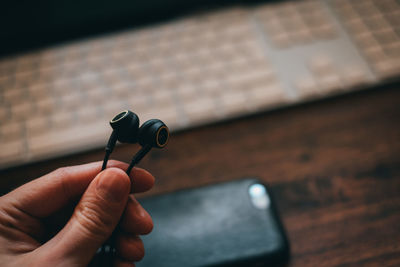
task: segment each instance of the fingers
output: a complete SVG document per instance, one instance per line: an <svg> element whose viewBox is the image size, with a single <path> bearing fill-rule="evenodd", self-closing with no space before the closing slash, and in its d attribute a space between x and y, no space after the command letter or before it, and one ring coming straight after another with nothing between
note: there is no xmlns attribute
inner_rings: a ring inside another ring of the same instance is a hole
<svg viewBox="0 0 400 267"><path fill-rule="evenodd" d="M136 235L134 235L126 233L122 233L117 237L116 244L116 248L118 257L125 261L140 261L144 256L144 246L142 240Z"/></svg>
<svg viewBox="0 0 400 267"><path fill-rule="evenodd" d="M101 170L101 162L96 162L83 165L61 168L22 186L4 196L12 205L29 214L36 217L46 217L67 204L67 203L80 197L92 181ZM150 189L154 183L154 177L146 171L141 169L135 168L130 175L134 192L142 192ZM128 166L127 164L117 161L110 161L107 167L115 167L125 171Z"/></svg>
<svg viewBox="0 0 400 267"><path fill-rule="evenodd" d="M155 180L154 176L152 175L147 171L143 169L135 167L131 172L129 176L130 176L132 185L132 193L138 193L145 192L149 190L154 186ZM124 170L127 168L123 168Z"/></svg>
<svg viewBox="0 0 400 267"><path fill-rule="evenodd" d="M132 195L130 195L124 213L120 222L120 230L117 234L116 239L116 246L117 254L122 260L121 264L125 264L128 262L137 261L141 260L144 256L144 248L142 240L140 239L138 235L146 234L150 233L153 227L153 223L150 216L139 203Z"/></svg>
<svg viewBox="0 0 400 267"><path fill-rule="evenodd" d="M71 218L63 229L52 239L39 249L47 250L47 253L54 253L80 266L87 265L97 250L109 237L118 223L126 205L130 191L130 179L121 169L113 168L109 168L102 172L92 181L76 207Z"/></svg>
<svg viewBox="0 0 400 267"><path fill-rule="evenodd" d="M123 215L121 219L120 225L122 230L129 233L137 235L142 235L147 234L151 232L153 228L153 224L152 220L150 216L147 212L133 196L134 195L130 195Z"/></svg>

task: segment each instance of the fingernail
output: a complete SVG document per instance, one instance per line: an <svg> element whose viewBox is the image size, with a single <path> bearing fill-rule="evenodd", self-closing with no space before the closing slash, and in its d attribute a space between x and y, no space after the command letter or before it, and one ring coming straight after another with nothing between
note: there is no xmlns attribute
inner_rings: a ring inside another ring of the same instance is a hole
<svg viewBox="0 0 400 267"><path fill-rule="evenodd" d="M101 173L96 188L98 193L105 199L111 202L120 202L125 199L129 192L129 187L128 189L125 177L121 177L122 173L119 173L114 170L106 170Z"/></svg>

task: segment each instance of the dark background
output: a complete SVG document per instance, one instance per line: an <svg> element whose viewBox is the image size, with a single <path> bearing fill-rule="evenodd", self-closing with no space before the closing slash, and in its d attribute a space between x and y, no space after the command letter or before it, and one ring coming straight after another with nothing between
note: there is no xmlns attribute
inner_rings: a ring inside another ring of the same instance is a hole
<svg viewBox="0 0 400 267"><path fill-rule="evenodd" d="M104 33L153 23L170 19L191 12L196 12L202 9L215 8L233 4L246 4L260 1L248 0L219 0L215 1L209 0L192 0L188 1L182 0L150 0L146 1L132 0L87 0L83 1L75 0L38 0L34 1L24 0L8 1L0 3L0 31L1 35L0 50L0 57L49 45Z"/></svg>

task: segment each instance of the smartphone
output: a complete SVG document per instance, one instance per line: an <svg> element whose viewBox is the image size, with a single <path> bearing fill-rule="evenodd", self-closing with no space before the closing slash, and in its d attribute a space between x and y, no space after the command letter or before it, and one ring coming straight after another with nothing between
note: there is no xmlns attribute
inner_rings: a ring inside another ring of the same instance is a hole
<svg viewBox="0 0 400 267"><path fill-rule="evenodd" d="M272 266L285 263L289 256L289 243L272 198L267 186L252 178L248 178L229 182L223 183L156 196L141 199L140 202L153 218L154 226L152 233L142 237L145 248L145 257L135 265L139 267L181 267L220 266Z"/></svg>

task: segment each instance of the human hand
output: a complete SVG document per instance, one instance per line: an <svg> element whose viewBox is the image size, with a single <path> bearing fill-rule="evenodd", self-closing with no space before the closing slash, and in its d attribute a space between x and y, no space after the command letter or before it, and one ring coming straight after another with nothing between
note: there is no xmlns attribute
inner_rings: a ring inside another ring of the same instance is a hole
<svg viewBox="0 0 400 267"><path fill-rule="evenodd" d="M111 235L117 225L115 244L117 251L117 255L114 266L135 266L132 262L140 260L144 254L143 244L138 235L150 233L153 226L151 218L130 193L147 191L154 185L154 177L145 170L134 168L128 178L124 171L128 165L117 161L109 161L107 169L101 172L101 162L69 167L61 168L26 184L5 195L0 198L0 261L2 266L87 266L94 256L97 250Z"/></svg>

